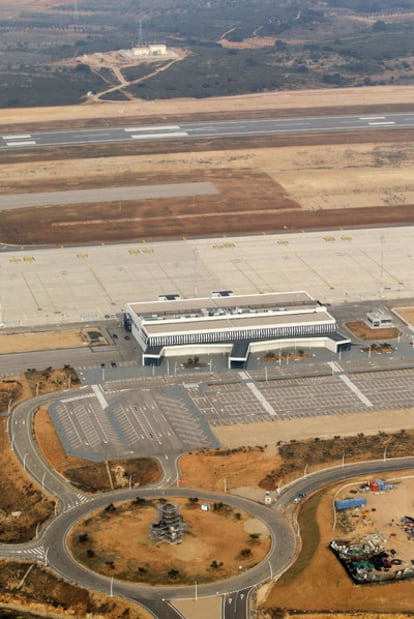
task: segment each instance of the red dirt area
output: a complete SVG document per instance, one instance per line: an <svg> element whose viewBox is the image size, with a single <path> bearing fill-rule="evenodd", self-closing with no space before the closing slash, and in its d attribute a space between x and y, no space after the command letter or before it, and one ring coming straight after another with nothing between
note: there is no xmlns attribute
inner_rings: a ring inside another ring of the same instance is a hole
<svg viewBox="0 0 414 619"><path fill-rule="evenodd" d="M150 239L223 234L231 230L237 233L252 232L258 229L268 230L283 226L283 213L296 213L300 208L299 204L289 197L283 188L268 175L250 170L237 170L227 169L209 173L194 174L186 180L207 180L213 183L218 190L218 195L171 198L108 203L45 207L3 211L0 216L2 241L21 244L36 243L79 243L94 240L107 242L132 238ZM165 176L160 182L164 184L170 182ZM244 199L240 200L240 187L242 187ZM31 226L34 218L37 226ZM102 198L106 195L103 189Z"/></svg>

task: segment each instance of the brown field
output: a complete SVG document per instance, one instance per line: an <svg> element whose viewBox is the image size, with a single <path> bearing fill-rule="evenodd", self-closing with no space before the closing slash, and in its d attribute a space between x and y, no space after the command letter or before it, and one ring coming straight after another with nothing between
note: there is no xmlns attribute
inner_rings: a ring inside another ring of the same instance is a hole
<svg viewBox="0 0 414 619"><path fill-rule="evenodd" d="M368 586L357 586L346 576L343 568L328 546L334 535L332 528L332 501L337 487L332 487L320 494L320 499L316 497L303 505L300 519L301 529L304 541L303 552L291 569L286 572L272 588L263 606L264 610L269 607L313 612L322 611L333 613L356 611L374 612L381 616L386 613L413 611L412 581ZM318 535L319 529L320 540L314 553L308 553L306 542ZM402 496L401 510L407 509L406 500L411 494L409 489ZM412 497L410 503L412 510ZM387 500L383 495L381 498Z"/></svg>
<svg viewBox="0 0 414 619"><path fill-rule="evenodd" d="M261 136L248 138L140 143L138 155L136 143L101 145L9 151L0 154L3 194L102 187L102 199L99 203L7 210L0 212L1 242L21 244L53 243L64 244L222 235L374 225L414 223L413 130L396 131L382 130L332 133ZM182 100L125 103L120 114L119 106L106 103L33 110L0 110L0 124L4 131L20 130L27 123L38 123L36 128L71 126L147 124L196 119L285 116L374 112L377 107L402 110L411 105L414 87L373 88L262 94L203 101ZM218 195L129 201L112 203L105 202L105 187L203 181L209 180L218 188Z"/></svg>
<svg viewBox="0 0 414 619"><path fill-rule="evenodd" d="M270 537L263 523L243 512L239 512L226 505L206 512L202 511L199 504L192 505L186 499L174 498L174 504L178 505L186 526L182 543L174 545L156 542L149 538L149 524L157 520L157 500L146 501L142 506L130 502L116 505L113 511L101 510L76 525L71 535L71 549L77 559L95 571L124 580L150 584L179 585L208 582L227 578L251 567L264 558L270 547ZM87 541L81 541L78 536L87 533ZM242 549L249 549L249 555L243 558ZM172 568L179 573L173 575L169 573ZM215 561L220 567L210 565Z"/></svg>
<svg viewBox="0 0 414 619"><path fill-rule="evenodd" d="M353 335L358 338L364 340L381 340L385 342L390 339L396 339L401 333L399 329L391 327L389 328L377 328L371 329L366 323L362 321L355 321L346 323L346 327L350 330Z"/></svg>

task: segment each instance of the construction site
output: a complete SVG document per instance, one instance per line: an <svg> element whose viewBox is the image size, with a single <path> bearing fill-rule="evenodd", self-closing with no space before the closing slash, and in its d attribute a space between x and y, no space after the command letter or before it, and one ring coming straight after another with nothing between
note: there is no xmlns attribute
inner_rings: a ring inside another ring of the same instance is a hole
<svg viewBox="0 0 414 619"><path fill-rule="evenodd" d="M401 478L392 480L373 479L361 484L349 485L340 492L340 498L335 499L335 530L337 537L330 543L330 547L355 584L382 583L389 581L414 578L414 512L412 495L408 487L410 480Z"/></svg>

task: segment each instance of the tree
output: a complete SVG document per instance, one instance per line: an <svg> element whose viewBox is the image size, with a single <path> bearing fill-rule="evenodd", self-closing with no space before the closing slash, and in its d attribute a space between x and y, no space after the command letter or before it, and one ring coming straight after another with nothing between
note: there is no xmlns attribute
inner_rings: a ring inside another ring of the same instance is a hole
<svg viewBox="0 0 414 619"><path fill-rule="evenodd" d="M88 541L89 539L88 535L87 533L83 533L79 535L78 540L80 543L84 543Z"/></svg>
<svg viewBox="0 0 414 619"><path fill-rule="evenodd" d="M173 579L177 578L180 572L177 569L173 568L169 570L168 573L169 578Z"/></svg>

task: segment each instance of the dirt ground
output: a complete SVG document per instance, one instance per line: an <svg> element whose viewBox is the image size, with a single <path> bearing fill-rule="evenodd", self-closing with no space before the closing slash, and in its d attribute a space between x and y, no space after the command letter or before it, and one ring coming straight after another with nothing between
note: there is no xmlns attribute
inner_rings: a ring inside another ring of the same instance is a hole
<svg viewBox="0 0 414 619"><path fill-rule="evenodd" d="M15 455L11 450L7 429L7 418L0 418L0 468L2 472L0 483L0 494L1 498L0 509L0 542L22 542L32 539L35 535L36 524L43 523L53 514L54 504L52 498L43 493L23 470Z"/></svg>
<svg viewBox="0 0 414 619"><path fill-rule="evenodd" d="M61 443L49 414L46 408L40 407L35 416L34 431L39 449L46 461L74 485L85 492L108 491L115 488L128 486L137 487L158 481L162 475L161 468L157 460L150 458L136 458L109 462L107 467L106 462L93 462L66 454Z"/></svg>
<svg viewBox="0 0 414 619"><path fill-rule="evenodd" d="M0 335L0 354L14 353L45 350L52 350L68 348L76 348L91 345L82 329L65 329L53 330L38 332L12 333Z"/></svg>
<svg viewBox="0 0 414 619"><path fill-rule="evenodd" d="M33 395L29 386L24 377L20 376L9 376L4 378L0 378L0 412L7 412L11 406L22 400L30 397Z"/></svg>
<svg viewBox="0 0 414 619"><path fill-rule="evenodd" d="M179 461L181 487L191 487L220 492L226 487L227 491L231 492L238 488L247 486L258 488L260 480L273 468L282 463L277 454L275 445L264 448L255 447L230 450L212 450L187 454L181 457Z"/></svg>
<svg viewBox="0 0 414 619"><path fill-rule="evenodd" d="M403 321L404 321L411 326L413 326L414 324L414 309L411 305L410 307L396 307L392 308L392 311L396 313L397 316L401 317Z"/></svg>
<svg viewBox="0 0 414 619"><path fill-rule="evenodd" d="M271 147L239 145L238 150L209 150L212 146L206 144L200 151L140 156L98 157L54 161L47 167L40 161L3 164L1 168L4 181L2 192L9 193L36 191L107 186L162 184L173 182L211 181L220 193L210 196L96 203L90 204L5 210L0 215L3 242L13 243L76 243L97 240L104 242L128 239L149 239L282 230L345 227L375 223L382 225L414 221L414 148L411 142L374 143L371 134L365 144L331 144L322 149L317 145ZM37 222L36 228L31 225L34 217Z"/></svg>
<svg viewBox="0 0 414 619"><path fill-rule="evenodd" d="M384 342L388 340L392 340L397 338L401 333L398 328L379 328L373 329L368 326L365 322L361 321L356 321L354 322L349 322L345 325L351 332L354 336L360 339L365 340L380 340Z"/></svg>
<svg viewBox="0 0 414 619"><path fill-rule="evenodd" d="M102 187L102 202L90 204L6 210L0 214L1 241L14 244L112 242L128 239L152 239L263 232L371 225L388 225L414 222L413 147L409 132L387 131L378 132L361 131L348 133L277 136L260 136L248 139L180 141L170 141L168 145L149 142L140 144L140 155L136 155L136 144L100 145L36 150L36 159L30 151L9 152L0 161L3 182L1 191L7 194L61 189ZM0 125L10 131L26 122L37 123L76 119L77 123L120 122L165 122L174 117L188 120L189 114L202 118L212 118L217 113L229 118L245 114L270 116L299 114L346 113L369 106L371 113L377 105L411 105L414 87L370 87L361 89L285 92L203 100L179 100L116 104L107 103L44 109L0 110ZM105 203L105 187L199 181L209 180L220 192L213 196Z"/></svg>
<svg viewBox="0 0 414 619"><path fill-rule="evenodd" d="M290 114L293 109L302 109L330 107L347 109L356 106L372 107L378 105L412 104L414 90L414 86L377 86L360 88L287 91L255 94L230 97L221 97L197 100L188 98L152 101L101 103L86 104L79 106L65 106L50 108L1 109L0 114L0 124L9 127L14 124L47 122L76 119L123 118L128 122L128 117L148 117L161 116L168 117L175 114L189 114L223 112L244 112L254 110L288 110Z"/></svg>
<svg viewBox="0 0 414 619"><path fill-rule="evenodd" d="M411 561L414 557L414 540L409 538L403 529L401 519L405 516L414 517L414 480L412 476L402 477L387 477L387 482L394 487L384 492L363 492L359 491L360 483L348 484L335 496L339 499L351 497L350 490L356 491L355 496L362 496L367 499L366 506L359 509L343 511L345 526L341 525L340 513L337 512L336 528L333 533L333 539L355 541L370 535L378 535L385 539L385 548L388 552L391 548L397 550L396 558L402 561L401 567L397 566L393 571L412 566Z"/></svg>
<svg viewBox="0 0 414 619"><path fill-rule="evenodd" d="M334 535L332 528L332 501L337 488L330 488L324 493L317 509L317 519L321 537L319 546L307 565L297 578L290 577L288 572L274 585L263 606L267 607L295 609L312 612L323 611L338 613L349 611L369 611L381 614L388 612L407 612L413 610L412 581L370 586L353 586L351 579L346 576L343 568L328 546ZM410 514L402 513L405 509L414 510L409 487L402 494L401 516ZM406 504L407 490L410 505ZM388 507L385 507L385 521ZM305 513L306 504L302 504ZM382 495L382 500L387 497Z"/></svg>
<svg viewBox="0 0 414 619"><path fill-rule="evenodd" d="M219 426L211 428L223 447L231 449L246 446L264 445L281 441L301 440L317 436L321 438L337 435L354 435L356 418L358 422L358 431L368 434L376 434L379 428L386 432L395 432L403 428L409 429L414 427L413 409L400 409L383 411L361 412L357 414L347 414L336 416L324 416L308 418L287 420L280 420L249 424L247 434L245 425Z"/></svg>
<svg viewBox="0 0 414 619"><path fill-rule="evenodd" d="M186 526L182 543L174 545L156 542L149 538L149 524L157 520L157 501L147 501L142 505L137 505L132 502L115 506L115 511L101 511L76 525L71 534L70 544L75 557L90 568L108 576L150 584L181 584L209 582L226 578L248 569L264 558L270 547L270 537L263 529L263 523L252 518L248 514L236 511L225 505L215 511L212 504L210 511L202 511L199 504L192 505L185 499L174 499L174 504L178 505ZM87 541L81 541L79 536L87 533ZM178 574L170 574L173 568ZM246 557L242 551L247 549ZM215 560L217 567L212 565Z"/></svg>
<svg viewBox="0 0 414 619"><path fill-rule="evenodd" d="M0 561L0 616L18 619L38 619L46 617L50 619L61 619L65 617L88 617L114 619L150 619L152 615L137 605L124 600L108 596L81 588L64 581L49 570L38 565L25 562Z"/></svg>

